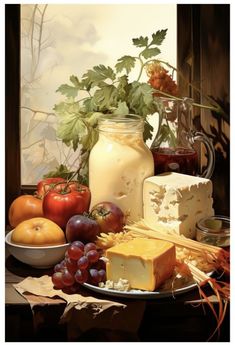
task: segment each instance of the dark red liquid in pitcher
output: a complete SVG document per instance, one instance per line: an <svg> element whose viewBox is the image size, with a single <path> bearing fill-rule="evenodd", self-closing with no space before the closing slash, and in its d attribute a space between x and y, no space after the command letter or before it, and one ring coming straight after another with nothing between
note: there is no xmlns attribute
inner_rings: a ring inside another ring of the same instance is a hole
<svg viewBox="0 0 235 345"><path fill-rule="evenodd" d="M198 170L198 158L197 153L195 150L184 148L158 148L156 149L151 149L153 155L154 161L155 171L155 175L166 172L172 171L190 175L196 175Z"/></svg>

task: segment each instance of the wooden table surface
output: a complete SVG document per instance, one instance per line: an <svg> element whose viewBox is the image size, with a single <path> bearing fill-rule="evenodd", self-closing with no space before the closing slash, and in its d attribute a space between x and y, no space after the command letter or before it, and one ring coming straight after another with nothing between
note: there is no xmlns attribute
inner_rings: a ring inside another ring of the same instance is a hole
<svg viewBox="0 0 235 345"><path fill-rule="evenodd" d="M206 341L215 327L216 323L211 311L203 302L204 308L201 303L194 303L200 300L197 288L195 288L174 298L170 297L146 301L145 309L142 321L138 330L135 334L121 331L111 331L108 329L92 329L80 335L78 341L183 341ZM66 304L63 300L61 303L48 303L47 304L35 306L33 313L27 300L18 293L14 288L12 284L17 283L29 276L36 277L52 273L51 269L43 270L35 269L23 264L10 255L6 248L6 263L5 294L6 316L6 341L68 341L66 325L59 325L59 319L63 312ZM230 311L228 307L225 319L221 328L220 338L213 337L213 341L229 341L230 335ZM41 324L37 318L45 320ZM112 300L112 297L105 296L109 299ZM126 303L121 298L120 301ZM218 303L214 303L216 307Z"/></svg>

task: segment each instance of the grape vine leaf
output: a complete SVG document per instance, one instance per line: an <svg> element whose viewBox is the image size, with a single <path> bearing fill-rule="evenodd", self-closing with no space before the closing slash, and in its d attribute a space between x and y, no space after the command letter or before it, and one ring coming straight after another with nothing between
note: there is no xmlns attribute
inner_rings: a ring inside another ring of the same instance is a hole
<svg viewBox="0 0 235 345"><path fill-rule="evenodd" d="M93 112L89 114L88 115L85 120L89 125L91 127L92 127L96 128L97 126L98 121L100 117L101 117L105 115L101 112Z"/></svg>
<svg viewBox="0 0 235 345"><path fill-rule="evenodd" d="M78 103L71 103L61 102L54 107L55 112L58 117L57 135L68 147L72 144L74 151L78 148L78 145L84 136L87 135L87 128L84 122L84 115L81 111L81 109Z"/></svg>
<svg viewBox="0 0 235 345"><path fill-rule="evenodd" d="M152 34L152 40L150 44L151 45L161 45L166 36L167 32L168 29L163 29L165 30L159 30L155 33Z"/></svg>
<svg viewBox="0 0 235 345"><path fill-rule="evenodd" d="M161 52L159 48L157 47L153 48L147 48L142 51L141 55L146 59L151 58L151 57L159 55Z"/></svg>
<svg viewBox="0 0 235 345"><path fill-rule="evenodd" d="M130 107L131 110L135 112L135 113L145 117L153 111L153 90L149 84L143 83L141 83L136 81L132 83L130 93L129 91L128 99L128 103Z"/></svg>
<svg viewBox="0 0 235 345"><path fill-rule="evenodd" d="M80 88L81 87L81 83L80 83L78 78L76 77L78 76L71 75L70 78L71 83L77 88Z"/></svg>
<svg viewBox="0 0 235 345"><path fill-rule="evenodd" d="M119 98L119 100L124 101L126 101L126 96L130 87L128 83L128 79L127 75L122 75L122 76L118 78L118 83L117 87Z"/></svg>
<svg viewBox="0 0 235 345"><path fill-rule="evenodd" d="M82 82L89 88L96 86L99 86L101 82L102 83L101 86L105 85L104 84L103 81L107 79L114 80L116 76L112 68L111 67L107 67L103 65L99 64L101 65L95 66L94 65L93 69L90 69L83 75Z"/></svg>
<svg viewBox="0 0 235 345"><path fill-rule="evenodd" d="M132 39L133 44L138 47L147 47L148 43L148 37L139 36L141 37Z"/></svg>
<svg viewBox="0 0 235 345"><path fill-rule="evenodd" d="M68 169L66 165L60 164L55 170L51 171L43 176L43 178L56 177L61 177L67 179L71 178L74 174L75 172Z"/></svg>
<svg viewBox="0 0 235 345"><path fill-rule="evenodd" d="M145 119L144 126L144 131L143 135L144 141L147 141L148 139L152 139L152 134L154 129L152 125L146 120L148 119Z"/></svg>
<svg viewBox="0 0 235 345"><path fill-rule="evenodd" d="M101 88L101 89L96 90L93 96L94 102L94 104L96 104L100 111L108 110L110 106L115 106L117 103L118 94L117 89L114 85L106 85L106 86Z"/></svg>
<svg viewBox="0 0 235 345"><path fill-rule="evenodd" d="M126 103L126 102L119 101L118 104L118 106L114 112L115 115L125 115L129 114L129 109Z"/></svg>
<svg viewBox="0 0 235 345"><path fill-rule="evenodd" d="M98 109L98 108L94 102L94 98L92 97L88 97L88 98L83 100L83 110L85 113L94 112L92 111L97 111Z"/></svg>
<svg viewBox="0 0 235 345"><path fill-rule="evenodd" d="M60 117L57 131L57 135L68 147L72 144L74 152L78 147L78 144L82 141L83 137L87 135L87 128L83 120L83 119L80 118L78 114L64 114L63 118L61 119Z"/></svg>
<svg viewBox="0 0 235 345"><path fill-rule="evenodd" d="M73 86L71 86L67 84L63 84L61 85L60 85L58 89L57 88L56 92L59 92L67 97L70 97L75 98L77 96L78 92L78 88Z"/></svg>
<svg viewBox="0 0 235 345"><path fill-rule="evenodd" d="M80 108L79 102L71 101L70 102L69 100L65 102L61 102L57 104L55 104L54 108L53 108L55 112L58 117L63 117L63 115L69 113L67 114L79 113L81 110L81 106Z"/></svg>
<svg viewBox="0 0 235 345"><path fill-rule="evenodd" d="M120 72L125 69L127 74L129 74L132 69L135 65L136 58L128 55L126 55L116 60L119 61L116 65L115 65L117 73Z"/></svg>

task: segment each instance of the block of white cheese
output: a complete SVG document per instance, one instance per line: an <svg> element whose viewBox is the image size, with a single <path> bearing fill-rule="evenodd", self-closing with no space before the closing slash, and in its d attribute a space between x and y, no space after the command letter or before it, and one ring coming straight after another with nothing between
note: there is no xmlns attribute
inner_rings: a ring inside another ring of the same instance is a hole
<svg viewBox="0 0 235 345"><path fill-rule="evenodd" d="M127 279L131 288L144 290L153 291L163 283L166 279L170 278L174 270L176 259L175 248L174 244L165 241L152 239L136 238L125 243L122 243L110 248L106 252L106 254L108 261L106 265L106 271L107 279L116 282L121 278L123 279Z"/></svg>
<svg viewBox="0 0 235 345"><path fill-rule="evenodd" d="M189 238L195 238L195 228L196 222L204 217L214 215L212 192L212 184L211 180L199 177L172 172L165 173L145 179L143 189L144 211L144 218L147 224L157 229L164 230L168 232L175 232L183 235Z"/></svg>

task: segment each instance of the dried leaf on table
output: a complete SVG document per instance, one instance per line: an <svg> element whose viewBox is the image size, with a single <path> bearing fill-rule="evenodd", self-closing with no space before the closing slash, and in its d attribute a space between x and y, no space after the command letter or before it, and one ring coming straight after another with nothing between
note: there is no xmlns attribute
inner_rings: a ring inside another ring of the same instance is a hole
<svg viewBox="0 0 235 345"><path fill-rule="evenodd" d="M34 295L48 297L52 298L58 296L65 300L68 303L78 303L77 309L81 309L88 306L93 304L95 305L99 305L101 310L104 310L111 306L115 306L125 308L125 304L120 303L107 300L99 299L95 298L84 293L82 294L72 294L70 295L65 293L61 290L56 290L53 288L53 284L50 277L46 275L39 278L28 277L18 284L14 284L15 289L24 296L24 293L30 293Z"/></svg>
<svg viewBox="0 0 235 345"><path fill-rule="evenodd" d="M71 340L76 338L83 332L91 328L118 329L133 332L137 331L141 322L145 308L145 301L139 300L125 301L125 303L121 303L111 300L102 299L91 296L89 291L81 288L81 293L72 294L70 295L65 293L61 290L55 290L50 277L45 275L39 278L28 277L21 282L12 286L24 297L25 297L31 306L47 304L51 301L57 300L57 303L65 301L67 304L60 319L61 323L67 323L68 338Z"/></svg>

